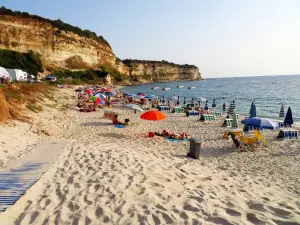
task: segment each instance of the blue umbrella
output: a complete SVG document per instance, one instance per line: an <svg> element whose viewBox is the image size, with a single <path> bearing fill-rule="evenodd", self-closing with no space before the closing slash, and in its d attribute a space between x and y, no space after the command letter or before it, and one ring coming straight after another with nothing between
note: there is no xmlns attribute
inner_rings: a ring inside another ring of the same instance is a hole
<svg viewBox="0 0 300 225"><path fill-rule="evenodd" d="M251 118L251 116L253 108L253 106L254 102L252 101L250 108L249 114Z"/></svg>
<svg viewBox="0 0 300 225"><path fill-rule="evenodd" d="M213 102L212 107L215 108L216 106L215 99L213 99Z"/></svg>
<svg viewBox="0 0 300 225"><path fill-rule="evenodd" d="M257 117L252 117L254 118L249 118L242 121L241 122L246 125L248 126L252 126L256 128L268 129L272 129L273 130L278 128L278 123L271 120Z"/></svg>
<svg viewBox="0 0 300 225"><path fill-rule="evenodd" d="M256 106L252 101L250 112L250 118L256 117Z"/></svg>
<svg viewBox="0 0 300 225"><path fill-rule="evenodd" d="M293 123L293 118L291 108L289 107L287 111L286 116L284 122L284 126L288 126L287 125L291 126Z"/></svg>

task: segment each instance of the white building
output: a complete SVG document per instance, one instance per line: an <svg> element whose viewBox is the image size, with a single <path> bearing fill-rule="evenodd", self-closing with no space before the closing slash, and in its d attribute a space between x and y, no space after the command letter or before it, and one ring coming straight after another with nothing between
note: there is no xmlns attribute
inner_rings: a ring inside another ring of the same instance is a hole
<svg viewBox="0 0 300 225"><path fill-rule="evenodd" d="M0 68L0 78L3 78L10 77L10 74L9 73L5 68L1 67Z"/></svg>
<svg viewBox="0 0 300 225"><path fill-rule="evenodd" d="M13 81L27 81L27 75L29 75L25 72L19 69L7 69L7 70L9 73Z"/></svg>

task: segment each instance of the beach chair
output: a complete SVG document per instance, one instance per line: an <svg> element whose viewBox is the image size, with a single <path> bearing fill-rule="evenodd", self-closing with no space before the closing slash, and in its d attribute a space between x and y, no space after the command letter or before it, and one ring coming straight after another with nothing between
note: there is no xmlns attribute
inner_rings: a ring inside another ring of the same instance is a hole
<svg viewBox="0 0 300 225"><path fill-rule="evenodd" d="M236 146L237 147L239 151L246 151L250 149L250 146L247 144L243 142L236 138L236 134L235 136L234 134L230 132L229 135L231 136L234 146Z"/></svg>
<svg viewBox="0 0 300 225"><path fill-rule="evenodd" d="M254 130L254 134L258 141L263 143L267 142L266 141L261 134L262 133L258 130Z"/></svg>
<svg viewBox="0 0 300 225"><path fill-rule="evenodd" d="M218 112L212 112L212 115L215 115L217 117L221 117L222 115L222 113Z"/></svg>

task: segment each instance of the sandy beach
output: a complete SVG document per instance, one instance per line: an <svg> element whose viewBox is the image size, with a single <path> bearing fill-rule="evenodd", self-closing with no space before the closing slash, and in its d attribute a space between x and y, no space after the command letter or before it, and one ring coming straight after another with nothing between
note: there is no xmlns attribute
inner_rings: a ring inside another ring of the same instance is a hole
<svg viewBox="0 0 300 225"><path fill-rule="evenodd" d="M298 140L281 141L275 140L278 131L265 131L263 135L267 142L258 147L255 152L237 152L231 140L222 138L225 128L220 126L224 119L220 118L214 122L201 123L198 118L190 118L182 114L167 113L166 121L144 121L139 118L140 112L136 114L130 110L119 108L109 109L118 112L120 121L129 118L133 125L121 129L115 128L109 120L103 118L103 109L89 113L79 112L76 106L76 94L73 89L58 89L56 95L57 102L47 101L43 111L37 114L28 112L33 119L31 124L16 122L0 126L1 137L0 144L0 170L33 151L42 140L54 138L68 139L68 144L59 157L39 181L30 188L16 203L0 215L0 224L7 225L17 224L21 225L32 224L40 225L53 224L59 225L140 224L221 224L225 225L236 224L280 224L285 225L300 224L300 145ZM189 142L172 143L162 137L146 138L148 131L160 132L165 129L180 132L188 132L192 137L202 139L200 160L194 160L186 157L189 147ZM55 103L57 107L49 107Z"/></svg>

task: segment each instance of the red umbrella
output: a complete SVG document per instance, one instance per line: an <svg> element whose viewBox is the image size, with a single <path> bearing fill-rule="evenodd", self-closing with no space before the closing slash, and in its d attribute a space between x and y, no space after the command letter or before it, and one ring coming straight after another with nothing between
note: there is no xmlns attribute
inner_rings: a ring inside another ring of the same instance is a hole
<svg viewBox="0 0 300 225"><path fill-rule="evenodd" d="M92 94L94 92L92 90L86 89L85 92L89 94Z"/></svg>
<svg viewBox="0 0 300 225"><path fill-rule="evenodd" d="M143 113L140 117L141 119L148 120L156 121L159 120L164 120L166 119L166 115L159 111L150 111Z"/></svg>

